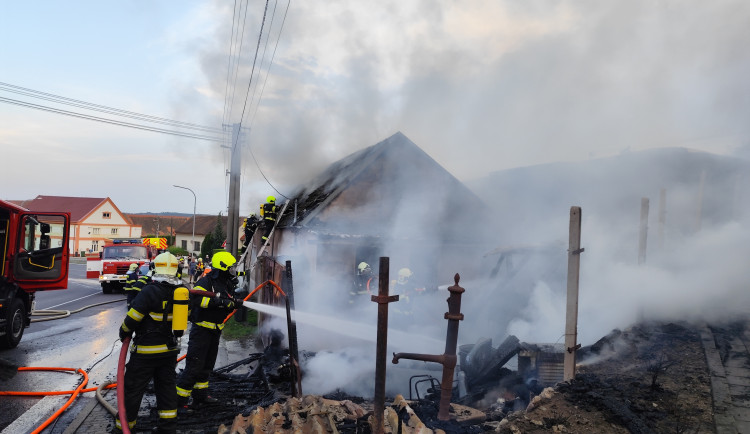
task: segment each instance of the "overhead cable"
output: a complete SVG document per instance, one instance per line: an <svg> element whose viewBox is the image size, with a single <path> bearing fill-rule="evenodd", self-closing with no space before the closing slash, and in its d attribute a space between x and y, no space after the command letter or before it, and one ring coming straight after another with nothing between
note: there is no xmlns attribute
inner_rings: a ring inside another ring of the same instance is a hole
<svg viewBox="0 0 750 434"><path fill-rule="evenodd" d="M72 106L140 120L150 122L163 124L181 128L193 129L209 133L214 132L221 132L221 129L192 123L173 120L166 118L149 115L115 108L57 95L32 89L6 83L0 81L0 90L23 95Z"/></svg>
<svg viewBox="0 0 750 434"><path fill-rule="evenodd" d="M220 141L220 137L216 136L209 136L190 133L173 130L169 130L145 125L126 122L74 112L13 99L0 97L0 102L27 107L59 114L121 126L154 132L202 140L213 141Z"/></svg>
<svg viewBox="0 0 750 434"><path fill-rule="evenodd" d="M234 0L234 5L232 23L232 27L230 37L230 43L228 61L227 72L227 76L225 86L225 93L224 108L222 116L222 124L227 123L226 117L228 104L228 88L230 79L230 75L232 59L233 48L234 40L234 28L236 14L237 4L237 0Z"/></svg>

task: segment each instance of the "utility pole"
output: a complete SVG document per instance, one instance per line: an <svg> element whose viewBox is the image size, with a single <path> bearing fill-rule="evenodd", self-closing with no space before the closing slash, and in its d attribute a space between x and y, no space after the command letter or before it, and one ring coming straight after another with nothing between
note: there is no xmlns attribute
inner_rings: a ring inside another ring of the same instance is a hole
<svg viewBox="0 0 750 434"><path fill-rule="evenodd" d="M572 206L570 212L568 262L567 293L564 364L563 369L564 381L572 381L575 377L576 352L581 347L577 342L577 330L579 287L580 255L584 250L580 247L581 233L581 208L577 206Z"/></svg>
<svg viewBox="0 0 750 434"><path fill-rule="evenodd" d="M232 130L231 141L229 147L231 151L230 178L228 204L227 237L225 250L231 253L232 255L236 255L238 250L239 226L239 210L240 188L241 160L241 153L244 137L239 122L231 125ZM224 127L229 127L229 125L224 125Z"/></svg>

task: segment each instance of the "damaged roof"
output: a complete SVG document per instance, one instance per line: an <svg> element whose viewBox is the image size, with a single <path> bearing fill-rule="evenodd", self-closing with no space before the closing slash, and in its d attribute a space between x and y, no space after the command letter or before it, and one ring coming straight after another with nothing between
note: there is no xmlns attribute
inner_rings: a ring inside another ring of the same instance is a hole
<svg viewBox="0 0 750 434"><path fill-rule="evenodd" d="M489 213L488 208L482 200L403 134L398 132L383 141L354 153L332 164L305 187L300 188L293 196L279 222L280 227L300 227L332 234L356 234L368 236L401 236L408 238L421 233L425 227L442 235L448 233L456 225L470 225L472 221L481 220ZM400 234L392 234L393 226L397 222ZM465 237L467 227L455 230Z"/></svg>

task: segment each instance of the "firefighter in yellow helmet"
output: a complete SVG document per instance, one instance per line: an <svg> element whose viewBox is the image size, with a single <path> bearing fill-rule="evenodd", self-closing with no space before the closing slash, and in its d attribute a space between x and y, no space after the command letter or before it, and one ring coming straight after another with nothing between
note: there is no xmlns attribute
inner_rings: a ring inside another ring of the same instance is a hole
<svg viewBox="0 0 750 434"><path fill-rule="evenodd" d="M178 339L183 333L172 330L172 310L175 290L182 284L177 275L178 259L167 251L154 257L154 273L152 282L145 286L132 301L131 307L123 321L119 333L121 341L133 336L129 360L127 364L124 379L125 406L128 425L131 429L135 426L142 398L149 383L153 378L158 410L158 433L176 433L177 402L175 370L179 348ZM116 428L122 430L120 419L116 417Z"/></svg>
<svg viewBox="0 0 750 434"><path fill-rule="evenodd" d="M276 222L278 210L276 204L276 198L273 196L268 196L266 202L262 207L263 223L263 231L262 242L265 243L268 239L273 228Z"/></svg>
<svg viewBox="0 0 750 434"><path fill-rule="evenodd" d="M193 289L213 292L214 296L195 297L191 303L193 311L191 318L192 326L190 332L185 368L178 378L176 388L180 407L189 411L188 402L192 395L193 401L190 407L195 407L204 404L218 402L208 392L210 374L213 370L217 358L219 343L225 319L235 308L241 300L235 299L234 292L238 282L236 275L233 269L236 259L228 252L222 251L214 254L211 260L211 271L197 281Z"/></svg>

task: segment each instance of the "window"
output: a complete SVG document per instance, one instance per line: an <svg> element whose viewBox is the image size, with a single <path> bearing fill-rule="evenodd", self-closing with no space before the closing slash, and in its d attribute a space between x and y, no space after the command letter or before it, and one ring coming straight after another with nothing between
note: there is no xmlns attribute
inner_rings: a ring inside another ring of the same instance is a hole
<svg viewBox="0 0 750 434"><path fill-rule="evenodd" d="M100 233L100 228L92 228L92 234L95 235L99 235Z"/></svg>
<svg viewBox="0 0 750 434"><path fill-rule="evenodd" d="M181 244L182 249L187 250L187 240L183 240L182 239Z"/></svg>
<svg viewBox="0 0 750 434"><path fill-rule="evenodd" d="M193 241L194 245L194 247L193 251L200 251L200 242L198 241Z"/></svg>
<svg viewBox="0 0 750 434"><path fill-rule="evenodd" d="M93 242L92 240L92 246L91 250L94 252L97 252L98 250L98 240L94 240Z"/></svg>
<svg viewBox="0 0 750 434"><path fill-rule="evenodd" d="M109 212L103 212L102 215L103 218L107 219L111 218L111 213Z"/></svg>
<svg viewBox="0 0 750 434"><path fill-rule="evenodd" d="M111 228L111 234L114 235L118 234L118 228Z"/></svg>

